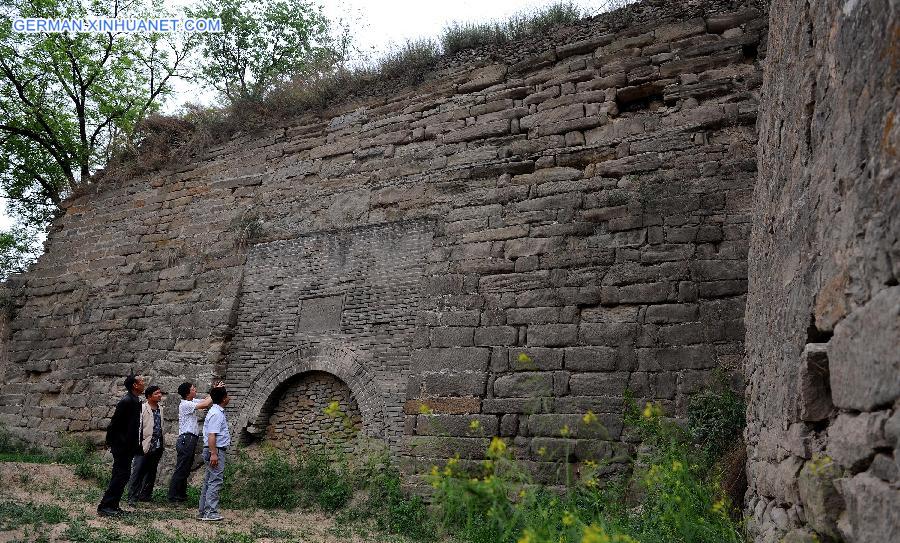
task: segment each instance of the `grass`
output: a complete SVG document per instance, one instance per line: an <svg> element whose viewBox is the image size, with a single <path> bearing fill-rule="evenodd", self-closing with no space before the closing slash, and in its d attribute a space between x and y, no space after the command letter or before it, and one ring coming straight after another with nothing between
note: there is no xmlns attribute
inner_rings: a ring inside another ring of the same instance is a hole
<svg viewBox="0 0 900 543"><path fill-rule="evenodd" d="M588 14L573 3L564 1L553 4L542 9L519 13L502 22L475 23L455 23L445 28L441 36L441 44L444 55L452 55L460 51L488 45L501 44L531 36L546 33L555 26L574 23Z"/></svg>
<svg viewBox="0 0 900 543"><path fill-rule="evenodd" d="M63 509L57 506L29 503L24 503L8 501L2 501L0 505L0 531L14 530L27 525L58 524L66 521L70 518Z"/></svg>

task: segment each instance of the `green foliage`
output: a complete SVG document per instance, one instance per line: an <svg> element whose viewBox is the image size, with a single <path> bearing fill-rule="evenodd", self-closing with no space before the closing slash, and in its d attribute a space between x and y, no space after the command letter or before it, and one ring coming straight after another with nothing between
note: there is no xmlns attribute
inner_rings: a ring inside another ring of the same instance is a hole
<svg viewBox="0 0 900 543"><path fill-rule="evenodd" d="M102 462L94 444L86 439L73 436L67 436L62 441L60 450L55 457L58 462L74 466L74 474L81 479L91 480L102 486L106 485L110 476L109 470Z"/></svg>
<svg viewBox="0 0 900 543"><path fill-rule="evenodd" d="M66 512L59 507L40 504L3 501L0 505L0 531L6 531L13 530L26 525L57 524L69 520Z"/></svg>
<svg viewBox="0 0 900 543"><path fill-rule="evenodd" d="M291 2L279 0L245 2L241 0L204 0L189 13L195 17L222 18L223 31L219 33L207 33L202 36L202 59L199 66L201 79L224 96L233 104L243 101L260 101L269 90L295 76L308 76L323 72L331 72L340 59L341 48L335 46L329 34L329 22L318 6L306 1Z"/></svg>
<svg viewBox="0 0 900 543"><path fill-rule="evenodd" d="M0 281L4 280L11 274L24 272L35 259L41 248L39 243L40 235L37 229L27 225L15 224L7 231L0 231Z"/></svg>
<svg viewBox="0 0 900 543"><path fill-rule="evenodd" d="M720 391L712 390L706 390L691 397L688 407L688 426L691 436L695 443L700 444L707 454L720 454L731 446L739 439L746 424L746 408L743 398L731 390L726 388Z"/></svg>
<svg viewBox="0 0 900 543"><path fill-rule="evenodd" d="M445 28L441 37L441 43L444 54L451 55L462 50L493 44L500 44L532 35L539 35L547 32L557 25L570 24L582 18L587 14L582 9L571 2L563 1L536 11L520 13L503 22L481 23L457 23Z"/></svg>
<svg viewBox="0 0 900 543"><path fill-rule="evenodd" d="M312 453L308 455L292 457L274 449L266 449L260 459L253 459L241 450L235 459L226 464L225 484L226 488L224 495L227 504L242 507L258 507L268 509L280 508L290 510L300 506L307 507L316 505L326 510L335 510L346 504L352 494L352 489L345 465L334 461L322 453Z"/></svg>
<svg viewBox="0 0 900 543"><path fill-rule="evenodd" d="M62 200L73 192L88 187L95 173L116 153L126 147L136 123L148 113L157 110L160 100L170 92L169 83L192 46L187 34L18 33L12 30L12 18L24 17L67 18L165 16L165 12L158 0L137 0L129 2L82 2L78 0L7 0L0 8L0 113L0 196L7 198L7 212L16 219L19 227L0 240L0 275L20 271L40 248L35 245L34 230L41 231L59 210Z"/></svg>
<svg viewBox="0 0 900 543"><path fill-rule="evenodd" d="M418 496L408 496L403 492L399 473L387 454L383 452L369 457L365 465L355 470L354 475L356 486L368 494L362 504L350 508L342 517L348 520L371 519L378 530L393 534L400 534L415 540L424 541L432 539L436 527L429 515L424 501Z"/></svg>
<svg viewBox="0 0 900 543"><path fill-rule="evenodd" d="M585 461L578 478L569 480L561 494L535 482L524 465L508 452L505 441L494 437L487 453L488 458L477 470L461 469L459 459L451 459L443 469L433 468L429 479L435 490L434 500L443 529L461 540L475 543L494 541L518 541L522 543L569 541L603 542L661 541L681 543L737 543L744 540L741 527L729 517L730 506L703 455L699 454L689 435L673 421L666 419L658 405L650 404L639 410L631 403L626 420L640 436L649 451L632 465L633 480L630 484L618 478L601 485L599 477L604 466ZM631 507L625 505L636 499L640 502Z"/></svg>

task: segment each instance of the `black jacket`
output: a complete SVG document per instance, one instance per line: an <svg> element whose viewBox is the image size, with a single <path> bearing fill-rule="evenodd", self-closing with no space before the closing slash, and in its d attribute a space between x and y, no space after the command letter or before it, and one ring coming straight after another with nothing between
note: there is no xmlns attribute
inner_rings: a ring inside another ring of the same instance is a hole
<svg viewBox="0 0 900 543"><path fill-rule="evenodd" d="M118 401L107 431L106 442L114 455L121 454L137 454L140 450L138 435L140 422L141 400L130 392Z"/></svg>

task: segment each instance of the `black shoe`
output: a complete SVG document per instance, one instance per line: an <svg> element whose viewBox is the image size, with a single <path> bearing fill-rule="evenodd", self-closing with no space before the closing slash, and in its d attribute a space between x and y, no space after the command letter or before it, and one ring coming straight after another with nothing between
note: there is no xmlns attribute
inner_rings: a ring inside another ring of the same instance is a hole
<svg viewBox="0 0 900 543"><path fill-rule="evenodd" d="M112 517L119 516L122 510L105 507L103 508L98 508L97 511L98 515L104 517Z"/></svg>
<svg viewBox="0 0 900 543"><path fill-rule="evenodd" d="M119 515L126 515L130 513L131 512L121 509L121 507L116 507L115 510Z"/></svg>

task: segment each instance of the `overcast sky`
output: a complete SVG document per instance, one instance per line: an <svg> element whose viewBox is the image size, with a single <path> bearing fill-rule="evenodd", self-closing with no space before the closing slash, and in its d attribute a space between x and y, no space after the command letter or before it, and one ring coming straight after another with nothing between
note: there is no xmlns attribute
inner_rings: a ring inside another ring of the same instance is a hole
<svg viewBox="0 0 900 543"><path fill-rule="evenodd" d="M394 44L401 44L408 40L439 36L444 27L455 22L479 22L505 19L519 12L532 10L558 3L558 0L451 0L443 3L430 0L321 0L327 16L334 20L345 20L351 29L357 47L375 60ZM179 81L176 85L176 94L165 107L165 111L174 111L183 103L189 100L196 102L199 90ZM572 2L592 14L604 10L611 0L576 0ZM0 229L9 228L10 220L5 211L5 202L0 197ZM189 0L166 0L166 6L175 9L193 2ZM210 103L212 96L204 93L199 101Z"/></svg>

